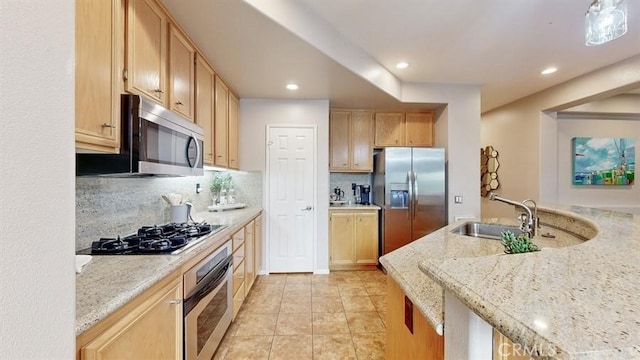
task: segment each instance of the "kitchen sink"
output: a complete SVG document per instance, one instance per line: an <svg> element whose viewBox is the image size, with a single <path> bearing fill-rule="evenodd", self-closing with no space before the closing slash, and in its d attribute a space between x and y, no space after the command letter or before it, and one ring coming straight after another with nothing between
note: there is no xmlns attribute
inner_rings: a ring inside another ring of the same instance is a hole
<svg viewBox="0 0 640 360"><path fill-rule="evenodd" d="M501 240L501 232L506 231L512 231L516 237L524 233L516 226L512 226L496 224L492 224L477 222L467 222L452 230L451 233L465 236L498 240Z"/></svg>

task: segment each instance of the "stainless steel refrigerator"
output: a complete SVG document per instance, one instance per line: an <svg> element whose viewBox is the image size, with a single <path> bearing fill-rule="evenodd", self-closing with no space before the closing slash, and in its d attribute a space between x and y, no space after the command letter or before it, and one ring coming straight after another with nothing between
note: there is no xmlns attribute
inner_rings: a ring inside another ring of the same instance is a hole
<svg viewBox="0 0 640 360"><path fill-rule="evenodd" d="M385 149L374 155L373 194L373 203L382 207L380 227L380 256L388 253L447 225L445 151L441 148L425 148L395 147Z"/></svg>

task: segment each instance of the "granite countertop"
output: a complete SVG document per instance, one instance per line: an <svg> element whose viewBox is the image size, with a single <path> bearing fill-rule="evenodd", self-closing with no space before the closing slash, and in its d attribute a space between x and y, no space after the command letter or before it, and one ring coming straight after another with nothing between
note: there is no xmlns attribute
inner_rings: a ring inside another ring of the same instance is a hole
<svg viewBox="0 0 640 360"><path fill-rule="evenodd" d="M565 359L621 359L640 358L640 279L640 216L612 211L573 206L551 205L538 208L557 220L553 225L565 229L573 227L577 233L584 227L587 241L556 248L546 248L539 235L533 241L543 247L542 251L528 254L504 255L499 241L474 239L453 234L449 231L463 222L455 223L385 256L381 260L391 277L397 281L433 326L442 334L443 316L443 287L495 328L516 343L538 351L537 356ZM513 223L512 219L491 219L501 223ZM539 234L558 230L544 227Z"/></svg>
<svg viewBox="0 0 640 360"><path fill-rule="evenodd" d="M342 205L332 204L330 205L329 210L381 210L380 206L372 204L370 205L355 204L349 205L346 203Z"/></svg>
<svg viewBox="0 0 640 360"><path fill-rule="evenodd" d="M76 337L155 284L162 279L178 269L195 256L205 251L209 252L221 245L238 229L248 221L260 214L262 209L254 207L249 207L243 209L220 212L201 212L197 214L211 224L218 225L227 225L228 227L182 253L175 255L123 255L119 256L99 255L92 256L91 262L84 267L81 273L76 275Z"/></svg>

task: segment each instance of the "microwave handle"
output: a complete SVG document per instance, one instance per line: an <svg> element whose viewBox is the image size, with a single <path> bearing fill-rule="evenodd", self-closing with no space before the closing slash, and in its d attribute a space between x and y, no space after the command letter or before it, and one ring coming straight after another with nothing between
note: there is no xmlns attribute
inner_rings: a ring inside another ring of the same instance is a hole
<svg viewBox="0 0 640 360"><path fill-rule="evenodd" d="M195 164L191 167L193 168L197 167L200 162L200 161L202 154L202 150L199 144L199 142L194 133L191 133L191 137L194 139L196 146L196 159Z"/></svg>

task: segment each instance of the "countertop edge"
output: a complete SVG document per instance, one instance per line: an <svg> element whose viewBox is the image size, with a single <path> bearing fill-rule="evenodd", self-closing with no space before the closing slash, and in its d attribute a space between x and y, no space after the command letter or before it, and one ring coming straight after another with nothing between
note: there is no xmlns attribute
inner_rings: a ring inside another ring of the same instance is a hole
<svg viewBox="0 0 640 360"><path fill-rule="evenodd" d="M510 313L501 305L495 303L487 293L478 293L478 285L463 282L459 272L455 272L457 261L464 261L466 266L470 264L463 258L426 258L417 265L422 272L438 283L444 290L448 291L472 311L511 340L529 349L539 349L537 356L546 358L551 357L555 359L589 359L614 358L618 359L640 358L640 342L628 344L630 341L612 342L609 347L603 346L587 349L576 347L567 339L546 337L544 332L533 328L523 322L517 311ZM629 223L637 224L637 215L580 206L562 205L551 206L543 205L537 210L570 218L583 222L596 230L596 234L582 244L554 249L543 248L541 252L528 255L545 259L545 250L551 258L539 262L545 264L561 255L568 256L589 251L603 251L602 246L610 243L610 238L616 236L611 230L629 229L629 225L621 225L630 218ZM506 261L498 255L482 257L486 260L482 266L497 265ZM520 255L504 255L509 257L509 263L516 256L524 256ZM631 231L635 226L637 235L638 225L631 225ZM446 271L455 270L450 274Z"/></svg>
<svg viewBox="0 0 640 360"><path fill-rule="evenodd" d="M352 205L348 205L344 204L346 205L330 205L329 208L330 211L335 210L381 210L381 207L377 205L373 204L369 205L362 205L358 204Z"/></svg>
<svg viewBox="0 0 640 360"><path fill-rule="evenodd" d="M388 273L386 274L397 283L406 295L416 306L420 312L427 320L436 332L441 336L445 333L443 331L444 323L444 315L442 312L438 313L432 311L431 307L425 305L408 281L401 275L400 271L395 268L388 260L381 256L380 262ZM442 297L444 297L444 290L442 290Z"/></svg>

